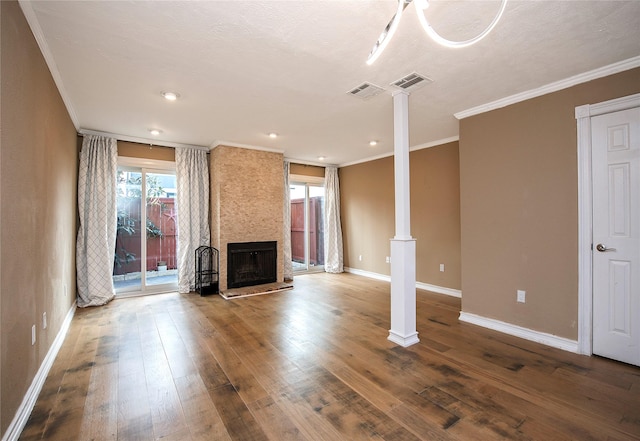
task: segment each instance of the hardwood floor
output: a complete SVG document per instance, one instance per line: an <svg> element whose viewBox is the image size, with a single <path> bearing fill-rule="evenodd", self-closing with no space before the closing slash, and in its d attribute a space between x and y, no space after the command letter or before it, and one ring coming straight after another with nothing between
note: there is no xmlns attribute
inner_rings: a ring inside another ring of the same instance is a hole
<svg viewBox="0 0 640 441"><path fill-rule="evenodd" d="M459 322L460 299L418 291L418 327L420 343L404 349L387 341L389 325L389 284L353 275L314 274L296 277L294 290L228 301L216 296L169 294L116 300L106 306L78 311L20 440L334 440L487 440L500 439L569 440L619 440L640 439L640 369L600 358L576 355Z"/></svg>

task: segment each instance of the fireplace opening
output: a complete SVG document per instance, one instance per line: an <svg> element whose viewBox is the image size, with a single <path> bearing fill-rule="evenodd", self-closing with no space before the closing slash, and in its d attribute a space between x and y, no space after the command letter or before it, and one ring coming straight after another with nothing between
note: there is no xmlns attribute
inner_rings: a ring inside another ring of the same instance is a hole
<svg viewBox="0 0 640 441"><path fill-rule="evenodd" d="M264 242L227 243L227 285L228 289L277 282L277 241L268 241Z"/></svg>

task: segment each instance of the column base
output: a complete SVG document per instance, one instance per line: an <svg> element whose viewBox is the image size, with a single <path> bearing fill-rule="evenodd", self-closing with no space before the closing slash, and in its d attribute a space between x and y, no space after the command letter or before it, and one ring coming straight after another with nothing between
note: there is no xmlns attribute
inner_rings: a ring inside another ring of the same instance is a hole
<svg viewBox="0 0 640 441"><path fill-rule="evenodd" d="M413 333L407 336L402 336L390 330L389 333L388 340L401 346L406 347L410 346L419 342L420 341L418 337L418 332Z"/></svg>
<svg viewBox="0 0 640 441"><path fill-rule="evenodd" d="M388 339L396 344L406 347L418 342L416 326L416 279L415 275L416 259L416 240L411 238L393 238L391 243L391 317L389 335Z"/></svg>

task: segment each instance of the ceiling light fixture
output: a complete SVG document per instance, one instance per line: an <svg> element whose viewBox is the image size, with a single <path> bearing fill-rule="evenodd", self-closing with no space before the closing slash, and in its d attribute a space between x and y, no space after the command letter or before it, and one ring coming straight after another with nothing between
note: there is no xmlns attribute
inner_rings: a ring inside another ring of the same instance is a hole
<svg viewBox="0 0 640 441"><path fill-rule="evenodd" d="M478 42L488 35L491 31L495 27L502 16L506 7L507 0L502 0L500 8L490 25L482 32L475 37L464 41L454 41L446 39L439 35L428 22L424 11L429 7L429 0L415 0L415 2L419 20L429 37L439 44L451 48L461 48L470 46ZM414 0L398 0L398 7L396 12L379 37L369 55L366 63L370 65L379 57L388 44L396 30L403 12L406 7Z"/></svg>
<svg viewBox="0 0 640 441"><path fill-rule="evenodd" d="M150 134L154 136L157 136L161 134L162 132L161 130L157 129L149 129Z"/></svg>
<svg viewBox="0 0 640 441"><path fill-rule="evenodd" d="M371 65L380 55L386 47L397 28L403 12L412 0L398 0L398 7L395 14L379 36L367 60L367 64Z"/></svg>
<svg viewBox="0 0 640 441"><path fill-rule="evenodd" d="M379 143L375 140L373 140L369 142L369 145L371 146L375 146Z"/></svg>
<svg viewBox="0 0 640 441"><path fill-rule="evenodd" d="M323 161L327 158L324 156L318 156L318 160Z"/></svg>
<svg viewBox="0 0 640 441"><path fill-rule="evenodd" d="M278 134L274 132L272 132L268 134L269 137L273 139L277 138Z"/></svg>
<svg viewBox="0 0 640 441"><path fill-rule="evenodd" d="M179 97L180 96L178 93L172 92L162 92L161 94L166 100L171 101L176 101Z"/></svg>

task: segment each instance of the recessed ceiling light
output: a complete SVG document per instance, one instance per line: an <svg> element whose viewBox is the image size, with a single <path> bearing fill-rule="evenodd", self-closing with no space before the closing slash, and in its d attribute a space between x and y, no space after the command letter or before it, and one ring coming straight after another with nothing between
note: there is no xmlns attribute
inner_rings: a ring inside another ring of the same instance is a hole
<svg viewBox="0 0 640 441"><path fill-rule="evenodd" d="M376 146L378 142L379 141L373 140L369 142L369 145L372 146Z"/></svg>
<svg viewBox="0 0 640 441"><path fill-rule="evenodd" d="M180 95L178 93L172 92L162 92L161 94L166 100L170 101L174 101L178 99Z"/></svg>
<svg viewBox="0 0 640 441"><path fill-rule="evenodd" d="M157 129L149 129L150 134L156 136L160 135L162 132L161 130Z"/></svg>
<svg viewBox="0 0 640 441"><path fill-rule="evenodd" d="M268 134L269 137L273 139L277 138L278 134L274 132L272 132Z"/></svg>
<svg viewBox="0 0 640 441"><path fill-rule="evenodd" d="M318 156L318 160L323 161L327 158L324 156Z"/></svg>

